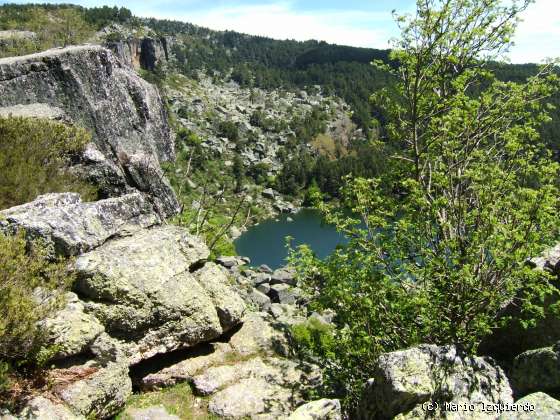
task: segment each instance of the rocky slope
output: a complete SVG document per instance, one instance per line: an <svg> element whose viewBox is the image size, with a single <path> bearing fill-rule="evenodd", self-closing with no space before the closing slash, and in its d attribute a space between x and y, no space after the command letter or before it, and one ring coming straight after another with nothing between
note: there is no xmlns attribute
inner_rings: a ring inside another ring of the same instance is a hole
<svg viewBox="0 0 560 420"><path fill-rule="evenodd" d="M119 412L132 393L132 374L141 365L150 366L153 360L187 349L214 348L211 358L188 357L182 362L140 378L136 386L159 387L183 381L192 382L196 393L212 395L208 410L219 416L274 418L286 417L305 400L305 391L321 380L316 368L288 360L286 326L294 320L294 309L283 306L287 293L277 297L276 316L247 309L258 310L254 300L257 284L241 284L235 266L222 259L218 264L208 261L209 251L205 244L182 228L165 225L165 218L177 212L177 200L161 171L160 163L174 159L173 143L162 102L156 89L142 80L109 51L100 47L86 46L63 49L0 61L0 113L55 118L91 129L93 139L76 168L98 184L107 197L96 202L83 202L77 193L45 194L29 203L0 212L0 229L7 232L24 229L30 238L43 238L57 255L72 257L70 268L78 277L60 310L42 322L42 327L55 351L50 355L53 366L48 373L49 388L28 402L17 417L35 419L59 418L63 419L108 418ZM336 404L309 409L341 410ZM274 313L270 304L261 307Z"/></svg>
<svg viewBox="0 0 560 420"><path fill-rule="evenodd" d="M203 141L203 146L227 160L231 160L231 152L238 147L235 142L220 134L218 127L220 122L227 121L237 125L240 138L247 139L241 147L240 153L247 168L259 164L268 166L270 176L280 171L279 151L292 138L297 137L290 125L295 118L303 119L315 109L325 114L326 120L325 136L331 149L338 145L343 148L353 139L363 139L363 134L350 120L350 108L342 99L323 95L319 87L312 88L317 92L311 95L306 91L295 92L280 90L267 91L256 88L251 89L241 88L236 82L216 83L210 78L201 74L197 81L178 75L174 75L174 81L166 88L166 95L173 111L178 117L179 124L197 134ZM330 152L320 149L321 145L308 144L308 148L314 148L318 152ZM256 112L260 113L258 123L254 117Z"/></svg>
<svg viewBox="0 0 560 420"><path fill-rule="evenodd" d="M49 386L41 396L31 399L20 414L21 418L39 419L58 418L68 419L107 418L117 413L132 394L131 375L136 377L136 385L145 389L160 388L187 381L199 395L211 396L207 408L217 416L231 418L285 418L305 401L307 391L322 380L316 367L287 359L289 348L286 333L289 324L306 319L296 316L295 299L278 298L275 309L270 304L263 308L275 315L249 311L253 297L235 279L236 265L229 264L227 259L218 259L219 265L208 261L209 251L205 244L181 228L162 225L153 210L146 209L139 193L83 204L76 195L68 193L43 195L30 203L0 212L4 228L21 228L56 245L67 255L79 255L70 265L78 278L71 293L67 293L65 306L43 322L42 327L56 350L50 357L55 367L49 371ZM166 355L176 350L191 348L195 353L154 373L153 366L160 366ZM275 278L276 284L293 283L293 275L278 272L272 275L264 274L261 285ZM153 372L138 376L132 374L141 363ZM334 413L341 408L331 403L327 408Z"/></svg>
<svg viewBox="0 0 560 420"><path fill-rule="evenodd" d="M93 137L84 154L81 164L76 169L99 186L103 196L112 197L139 190L145 194L159 214L165 217L175 214L179 208L175 195L160 171L160 163L174 159L175 151L165 109L157 89L142 79L113 55L110 51L98 46L76 46L20 57L0 59L0 115L46 116L58 118L84 127L91 130Z"/></svg>

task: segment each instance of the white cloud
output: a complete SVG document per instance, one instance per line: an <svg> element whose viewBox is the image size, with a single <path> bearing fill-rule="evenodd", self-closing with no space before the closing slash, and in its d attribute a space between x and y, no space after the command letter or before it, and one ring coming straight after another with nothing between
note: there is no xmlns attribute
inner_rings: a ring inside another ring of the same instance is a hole
<svg viewBox="0 0 560 420"><path fill-rule="evenodd" d="M156 10L145 11L147 15L163 18L187 21L216 30L231 30L254 35L260 35L278 39L289 39L302 40L315 39L339 44L365 47L388 48L388 41L391 36L392 22L390 12L380 13L349 11L321 11L305 12L295 11L290 2L277 2L264 5L243 5L232 7L223 7L193 12L183 15L160 13Z"/></svg>
<svg viewBox="0 0 560 420"><path fill-rule="evenodd" d="M560 2L557 0L537 0L535 4L530 5L528 9L520 16L523 20L519 26L514 39L516 45L512 49L509 55L513 63L541 62L546 58L555 58L560 57Z"/></svg>

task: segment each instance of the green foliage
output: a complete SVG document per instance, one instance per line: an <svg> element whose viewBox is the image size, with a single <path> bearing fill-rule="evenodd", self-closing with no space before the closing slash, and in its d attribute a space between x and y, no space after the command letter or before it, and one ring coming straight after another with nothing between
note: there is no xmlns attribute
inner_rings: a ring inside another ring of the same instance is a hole
<svg viewBox="0 0 560 420"><path fill-rule="evenodd" d="M290 124L290 128L295 132L297 140L302 143L310 143L317 135L325 132L327 116L322 110L317 107L314 107L311 113L306 114L303 116L294 116L294 117Z"/></svg>
<svg viewBox="0 0 560 420"><path fill-rule="evenodd" d="M515 16L527 6L525 2L515 2L504 8L496 1L477 0L419 1L416 15L398 19L403 32L390 57L399 64L398 71L378 62L385 71L393 72L396 82L394 90L378 92L373 99L388 117L383 147L391 155L382 178L346 178L341 191L341 204L353 214L325 209L330 220L351 239L348 245L321 262L303 247L294 262L315 299L312 305L318 309L330 308L336 312L335 351L323 357L334 368L326 375L351 405L364 379L372 374L372 364L378 354L421 343L453 344L474 354L482 338L501 324L499 314L503 304L515 298L532 315L541 317L544 298L558 292L545 275L530 270L524 262L558 238L558 167L539 139L539 127L550 118L544 100L558 91L559 81L552 66L545 66L523 84L499 81L487 69L487 62L506 50L515 26Z"/></svg>
<svg viewBox="0 0 560 420"><path fill-rule="evenodd" d="M346 175L351 174L355 176L368 177L382 176L387 171L387 162L388 148L383 148L376 144L354 144L350 146L348 154L335 160L319 155L314 155L306 150L302 150L290 157L284 157L282 170L277 177L275 186L280 192L291 195L297 195L315 185L326 195L332 197L338 197Z"/></svg>
<svg viewBox="0 0 560 420"><path fill-rule="evenodd" d="M237 125L232 121L221 121L218 126L218 131L219 135L228 139L233 142L237 142L239 139L239 131Z"/></svg>
<svg viewBox="0 0 560 420"><path fill-rule="evenodd" d="M332 326L323 322L316 318L309 318L306 322L294 325L291 329L291 334L298 352L308 353L312 356L320 355L321 357L330 358L333 356L332 351L336 348L334 332Z"/></svg>
<svg viewBox="0 0 560 420"><path fill-rule="evenodd" d="M0 208L5 208L31 201L41 194L52 192L66 192L71 191L80 193L85 200L95 198L95 189L90 185L80 180L67 169L67 165L83 148L90 139L90 135L84 130L79 128L66 126L60 123L44 120L28 118L6 118L0 117Z"/></svg>
<svg viewBox="0 0 560 420"><path fill-rule="evenodd" d="M95 28L89 23L84 9L78 6L66 5L51 5L45 4L37 5L31 4L25 5L7 4L0 7L0 28L7 30L32 31L36 36L30 37L23 37L15 36L0 46L0 57L22 55L45 50L51 48L83 43L94 34Z"/></svg>
<svg viewBox="0 0 560 420"><path fill-rule="evenodd" d="M188 130L183 129L178 131L177 144L178 152L177 161L173 164L164 165L164 169L183 206L183 211L173 219L173 222L188 229L192 233L202 237L210 248L213 257L224 255L236 255L235 248L227 236L230 226L240 226L257 215L239 194L245 174L243 163L239 155L235 154L232 167L225 167L223 158L219 155L213 155L200 145L200 140L196 134Z"/></svg>
<svg viewBox="0 0 560 420"><path fill-rule="evenodd" d="M127 402L122 412L115 416L116 420L129 420L133 418L128 412L128 410L139 409L156 406L163 406L167 412L182 420L213 420L218 418L208 411L208 398L201 398L194 395L188 383L182 383L162 390L149 392L133 395Z"/></svg>
<svg viewBox="0 0 560 420"><path fill-rule="evenodd" d="M140 76L145 80L150 83L162 88L164 83L166 79L166 75L161 63L158 63L153 70L149 70L141 69L139 71Z"/></svg>
<svg viewBox="0 0 560 420"><path fill-rule="evenodd" d="M10 377L13 371L28 371L41 366L48 358L48 352L45 346L43 331L38 327L38 322L54 312L61 303L60 294L73 282L73 276L68 272L66 263L62 260L52 261L51 250L38 240L28 245L23 232L10 236L0 232L0 399L7 400L13 383Z"/></svg>
<svg viewBox="0 0 560 420"><path fill-rule="evenodd" d="M8 392L9 392L10 386L11 383L9 378L10 370L10 366L7 362L1 361L0 362L0 395L2 395Z"/></svg>
<svg viewBox="0 0 560 420"><path fill-rule="evenodd" d="M98 29L100 29L112 23L117 23L124 24L131 21L133 17L132 12L128 9L123 7L119 8L115 6L114 7L102 6L103 7L98 7L83 9L83 14L86 21Z"/></svg>
<svg viewBox="0 0 560 420"><path fill-rule="evenodd" d="M233 162L232 173L234 177L235 181L235 192L241 192L242 185L245 175L245 170L242 158L239 154L235 154Z"/></svg>
<svg viewBox="0 0 560 420"><path fill-rule="evenodd" d="M177 144L189 147L196 147L201 145L201 139L197 135L197 134L189 130L184 128L180 128L177 132Z"/></svg>
<svg viewBox="0 0 560 420"><path fill-rule="evenodd" d="M322 193L320 189L315 180L313 180L311 184L305 192L303 203L303 206L310 207L314 207L322 201Z"/></svg>
<svg viewBox="0 0 560 420"><path fill-rule="evenodd" d="M257 185L266 185L268 181L268 173L270 170L270 166L265 163L260 162L251 166L247 169L247 173L253 180Z"/></svg>
<svg viewBox="0 0 560 420"><path fill-rule="evenodd" d="M265 124L266 119L265 115L263 111L259 109L256 109L252 114L250 118L250 124L256 127L265 128Z"/></svg>
<svg viewBox="0 0 560 420"><path fill-rule="evenodd" d="M105 39L108 43L116 42L120 42L124 40L124 36L121 33L115 32L108 34Z"/></svg>

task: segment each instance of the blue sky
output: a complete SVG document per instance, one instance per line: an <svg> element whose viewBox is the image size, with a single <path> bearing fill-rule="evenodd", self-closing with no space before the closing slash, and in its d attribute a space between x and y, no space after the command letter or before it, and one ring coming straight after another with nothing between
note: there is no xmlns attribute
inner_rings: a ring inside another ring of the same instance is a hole
<svg viewBox="0 0 560 420"><path fill-rule="evenodd" d="M135 15L187 21L214 29L223 30L227 29L252 34L268 36L279 39L295 39L299 40L316 39L334 43L365 47L386 48L390 38L399 35L390 12L394 9L400 12L413 11L415 0L266 0L173 0L151 1L103 0L64 0L84 6L114 5L129 7ZM531 62L541 62L544 58L560 57L560 0L537 0L522 16L524 20L520 25L515 41L516 45L509 54L511 61L516 63ZM0 0L0 4L11 2L25 3L29 1ZM45 1L53 4L58 1Z"/></svg>

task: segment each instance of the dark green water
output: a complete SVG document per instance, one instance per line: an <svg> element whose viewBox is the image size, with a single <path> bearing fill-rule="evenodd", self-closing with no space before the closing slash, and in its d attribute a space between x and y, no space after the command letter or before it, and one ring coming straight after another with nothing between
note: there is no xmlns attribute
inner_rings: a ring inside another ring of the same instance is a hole
<svg viewBox="0 0 560 420"><path fill-rule="evenodd" d="M277 221L273 219L267 220L251 228L234 242L238 255L250 257L252 266L257 266L265 264L274 269L285 265L287 254L285 237L289 236L295 239L291 242L295 246L307 243L319 258L325 258L339 245L347 242L346 238L332 226L324 223L320 214L317 210L303 209L295 215L281 215ZM288 217L292 218L294 222L287 222Z"/></svg>

